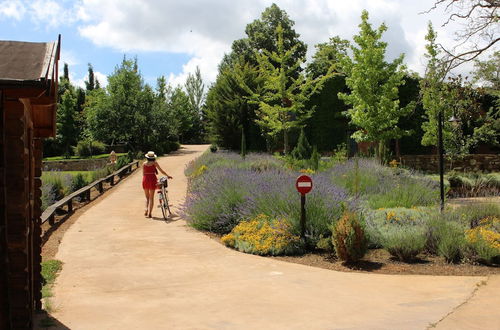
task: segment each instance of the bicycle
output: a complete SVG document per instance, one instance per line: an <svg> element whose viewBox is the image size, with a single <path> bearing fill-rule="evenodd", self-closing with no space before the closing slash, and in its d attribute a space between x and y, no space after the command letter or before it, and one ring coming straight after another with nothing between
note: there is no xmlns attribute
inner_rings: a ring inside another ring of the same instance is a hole
<svg viewBox="0 0 500 330"><path fill-rule="evenodd" d="M157 192L159 200L159 205L157 206L161 208L164 219L167 220L169 215L170 217L172 213L169 206L168 195L168 178L164 176L164 177L159 178L157 186L159 190ZM167 217L167 213L168 211L168 215Z"/></svg>

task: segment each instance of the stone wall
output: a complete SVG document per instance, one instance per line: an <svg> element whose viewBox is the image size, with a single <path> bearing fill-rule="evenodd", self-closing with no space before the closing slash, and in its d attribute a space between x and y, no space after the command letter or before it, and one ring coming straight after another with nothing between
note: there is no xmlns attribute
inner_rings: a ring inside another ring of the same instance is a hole
<svg viewBox="0 0 500 330"><path fill-rule="evenodd" d="M87 171L102 168L108 163L108 158L104 159L96 159L74 160L52 161L43 161L42 171Z"/></svg>
<svg viewBox="0 0 500 330"><path fill-rule="evenodd" d="M453 170L460 171L472 171L489 172L500 171L500 155L494 154L473 154L465 156L463 159L453 161L445 157L445 164L444 162L445 171ZM439 159L437 155L406 155L401 157L401 164L406 167L418 170L437 173L439 170Z"/></svg>

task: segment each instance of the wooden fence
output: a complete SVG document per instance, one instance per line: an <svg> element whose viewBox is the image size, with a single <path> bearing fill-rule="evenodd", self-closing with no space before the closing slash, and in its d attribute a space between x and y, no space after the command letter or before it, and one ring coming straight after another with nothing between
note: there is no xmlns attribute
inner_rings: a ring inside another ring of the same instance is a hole
<svg viewBox="0 0 500 330"><path fill-rule="evenodd" d="M43 212L41 216L41 220L42 224L48 221L50 225L54 225L54 219L56 211L61 208L65 206L67 207L67 212L70 213L73 211L73 199L78 198L81 200L91 201L91 189L95 187L100 194L104 193L104 188L103 183L106 182L110 183L112 186L116 184L115 177L118 176L120 180L124 176L130 173L139 167L139 161L135 161L124 166L118 170L111 174L101 179L95 181L63 198L50 206Z"/></svg>

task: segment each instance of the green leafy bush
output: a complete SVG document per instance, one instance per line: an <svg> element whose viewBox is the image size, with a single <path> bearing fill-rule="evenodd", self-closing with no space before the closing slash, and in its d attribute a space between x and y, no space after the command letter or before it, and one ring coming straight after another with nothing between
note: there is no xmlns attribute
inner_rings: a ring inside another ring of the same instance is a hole
<svg viewBox="0 0 500 330"><path fill-rule="evenodd" d="M213 144L210 146L210 151L213 153L217 152L218 148L217 145Z"/></svg>
<svg viewBox="0 0 500 330"><path fill-rule="evenodd" d="M114 164L114 169L117 170L123 167L124 166L128 165L130 162L129 157L127 156L121 156L123 157L118 157L118 159L115 165Z"/></svg>
<svg viewBox="0 0 500 330"><path fill-rule="evenodd" d="M301 129L301 131L296 147L292 150L291 155L293 158L303 160L307 160L311 158L311 155L312 151L311 146L308 141L305 134L304 129Z"/></svg>
<svg viewBox="0 0 500 330"><path fill-rule="evenodd" d="M103 154L105 151L105 146L102 142L98 141L79 141L76 147L74 147L74 151L77 156L84 157L88 157L92 155L96 155Z"/></svg>
<svg viewBox="0 0 500 330"><path fill-rule="evenodd" d="M78 173L77 175L73 177L72 188L73 191L75 191L86 186L88 183L85 177L82 173Z"/></svg>
<svg viewBox="0 0 500 330"><path fill-rule="evenodd" d="M425 231L423 227L417 226L390 226L385 228L381 235L383 247L394 257L398 260L403 261L411 261L415 259L418 254L424 250L426 239Z"/></svg>
<svg viewBox="0 0 500 330"><path fill-rule="evenodd" d="M337 257L341 260L347 262L353 262L362 258L365 254L367 250L367 241L365 236L364 229L358 215L352 212L346 211L344 213L337 223L333 226L332 235L332 241Z"/></svg>
<svg viewBox="0 0 500 330"><path fill-rule="evenodd" d="M465 229L463 225L456 221L449 221L445 218L441 216L434 216L428 223L426 238L426 249L430 252L444 257L447 262L457 262L461 260L464 254L465 242Z"/></svg>
<svg viewBox="0 0 500 330"><path fill-rule="evenodd" d="M261 255L285 255L296 254L301 251L303 247L300 238L292 233L292 227L289 221L283 218L272 218L263 214L261 214L251 219L240 223L229 233L221 238L222 242L226 245L243 252Z"/></svg>
<svg viewBox="0 0 500 330"><path fill-rule="evenodd" d="M332 237L330 236L324 237L321 235L317 243L316 242L316 247L317 249L325 251L331 253L335 251L332 240Z"/></svg>
<svg viewBox="0 0 500 330"><path fill-rule="evenodd" d="M310 161L311 167L314 171L317 171L319 168L320 164L320 160L321 156L318 151L316 146L314 146Z"/></svg>

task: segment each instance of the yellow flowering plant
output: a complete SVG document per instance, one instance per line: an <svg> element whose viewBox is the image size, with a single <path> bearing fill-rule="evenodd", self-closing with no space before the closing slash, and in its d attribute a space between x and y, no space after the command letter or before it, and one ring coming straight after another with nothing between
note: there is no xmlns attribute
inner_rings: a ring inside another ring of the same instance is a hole
<svg viewBox="0 0 500 330"><path fill-rule="evenodd" d="M302 243L299 237L292 233L292 225L286 218L273 218L264 214L260 214L253 218L241 222L228 234L222 237L221 241L227 246L231 247L243 252L261 255L277 255L296 254L302 250Z"/></svg>
<svg viewBox="0 0 500 330"><path fill-rule="evenodd" d="M498 262L500 258L500 218L496 216L487 216L479 221L479 225L466 231L466 239L469 244L475 251L479 259L488 263L492 263L496 260Z"/></svg>

